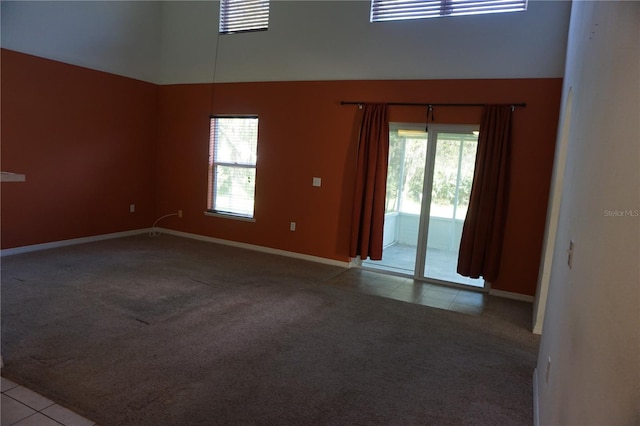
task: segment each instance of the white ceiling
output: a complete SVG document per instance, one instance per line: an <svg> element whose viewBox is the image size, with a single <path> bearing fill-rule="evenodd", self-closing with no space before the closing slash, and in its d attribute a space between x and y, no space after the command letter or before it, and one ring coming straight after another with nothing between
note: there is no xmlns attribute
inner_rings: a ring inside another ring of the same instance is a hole
<svg viewBox="0 0 640 426"><path fill-rule="evenodd" d="M529 1L528 11L524 12L377 23L369 23L369 0L328 1L324 0L272 0L269 31L218 36L217 29L219 3L215 1L1 1L1 44L4 48L160 84L211 82L214 74L217 82L371 79L518 78L563 77L570 8L569 1Z"/></svg>

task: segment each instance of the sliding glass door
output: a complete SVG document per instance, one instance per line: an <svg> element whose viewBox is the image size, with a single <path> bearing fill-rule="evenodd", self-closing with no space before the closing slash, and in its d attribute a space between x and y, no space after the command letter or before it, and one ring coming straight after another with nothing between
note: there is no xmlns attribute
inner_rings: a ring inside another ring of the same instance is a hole
<svg viewBox="0 0 640 426"><path fill-rule="evenodd" d="M476 129L472 127L454 126L433 129L429 142L432 147L429 166L431 179L427 184L429 196L425 202L429 204L423 208L423 229L427 242L421 246L421 257L423 261L418 272L419 277L480 287L484 287L484 281L461 276L456 272L458 255L462 229L468 206L477 149L477 135L473 133Z"/></svg>
<svg viewBox="0 0 640 426"><path fill-rule="evenodd" d="M483 287L485 282L480 279L470 279L457 274L456 269L462 226L468 206L477 146L477 126L430 125L427 133L423 125L392 123L390 127L390 144L383 256L381 261L364 261L363 266L412 276L418 279Z"/></svg>

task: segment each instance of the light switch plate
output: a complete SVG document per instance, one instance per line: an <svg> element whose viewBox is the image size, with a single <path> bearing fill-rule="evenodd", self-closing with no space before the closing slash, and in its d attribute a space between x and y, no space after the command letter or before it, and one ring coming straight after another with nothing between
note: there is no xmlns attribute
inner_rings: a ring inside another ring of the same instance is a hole
<svg viewBox="0 0 640 426"><path fill-rule="evenodd" d="M321 178L319 177L313 177L313 186L318 187L322 186L321 185Z"/></svg>

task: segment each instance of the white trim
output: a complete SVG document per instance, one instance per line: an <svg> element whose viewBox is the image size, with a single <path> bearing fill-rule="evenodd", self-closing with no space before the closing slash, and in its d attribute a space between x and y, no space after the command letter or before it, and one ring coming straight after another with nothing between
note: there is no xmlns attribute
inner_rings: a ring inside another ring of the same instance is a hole
<svg viewBox="0 0 640 426"><path fill-rule="evenodd" d="M539 389L538 382L537 368L535 368L533 374L533 426L539 426L539 397L538 393Z"/></svg>
<svg viewBox="0 0 640 426"><path fill-rule="evenodd" d="M541 321L535 323L533 328L532 333L537 335L541 335L543 330L543 325Z"/></svg>
<svg viewBox="0 0 640 426"><path fill-rule="evenodd" d="M489 291L489 295L501 297L516 300L528 302L533 303L535 297L531 296L512 292L492 289Z"/></svg>
<svg viewBox="0 0 640 426"><path fill-rule="evenodd" d="M354 265L353 260L350 262L346 262L293 252L261 246L251 244L216 238L158 227L154 227L107 234L38 244L0 250L0 257L21 254L30 252L50 249L111 239L119 238L155 232L168 234L202 241L221 244L231 246L278 255L300 259L339 267L350 268Z"/></svg>
<svg viewBox="0 0 640 426"><path fill-rule="evenodd" d="M211 237L169 229L161 228L157 228L157 231L171 235L177 236L208 242L231 246L251 250L272 254L289 257L335 266L346 268L350 268L352 263L330 259L309 255L288 251L262 246Z"/></svg>
<svg viewBox="0 0 640 426"><path fill-rule="evenodd" d="M21 254L36 251L45 250L73 245L81 244L131 236L147 233L151 232L152 228L147 228L143 229L140 229L93 236L51 242L12 248L0 250L0 257Z"/></svg>
<svg viewBox="0 0 640 426"><path fill-rule="evenodd" d="M256 221L255 217L251 217L231 214L217 213L219 212L209 211L204 211L204 215L206 216L217 217L228 219L244 221L249 222L256 222Z"/></svg>
<svg viewBox="0 0 640 426"><path fill-rule="evenodd" d="M570 85L563 96L564 106L560 116L561 124L558 129L548 204L540 265L533 314L533 333L542 334L546 306L556 244L556 240L562 200L563 185L567 160L567 155L572 109L572 87Z"/></svg>

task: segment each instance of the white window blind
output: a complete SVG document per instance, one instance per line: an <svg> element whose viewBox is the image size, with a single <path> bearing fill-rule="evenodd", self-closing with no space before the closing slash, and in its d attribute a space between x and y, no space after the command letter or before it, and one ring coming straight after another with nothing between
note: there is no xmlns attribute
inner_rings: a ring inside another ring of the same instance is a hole
<svg viewBox="0 0 640 426"><path fill-rule="evenodd" d="M219 33L224 34L251 31L264 30L268 29L269 15L269 0L221 0L220 5L220 16Z"/></svg>
<svg viewBox="0 0 640 426"><path fill-rule="evenodd" d="M258 116L212 116L210 123L210 130L208 211L215 213L250 218L254 217L255 182L256 174L258 129Z"/></svg>
<svg viewBox="0 0 640 426"><path fill-rule="evenodd" d="M372 0L371 7L371 22L414 19L429 18L444 16L451 16L494 13L521 11L526 10L527 6L527 0Z"/></svg>

